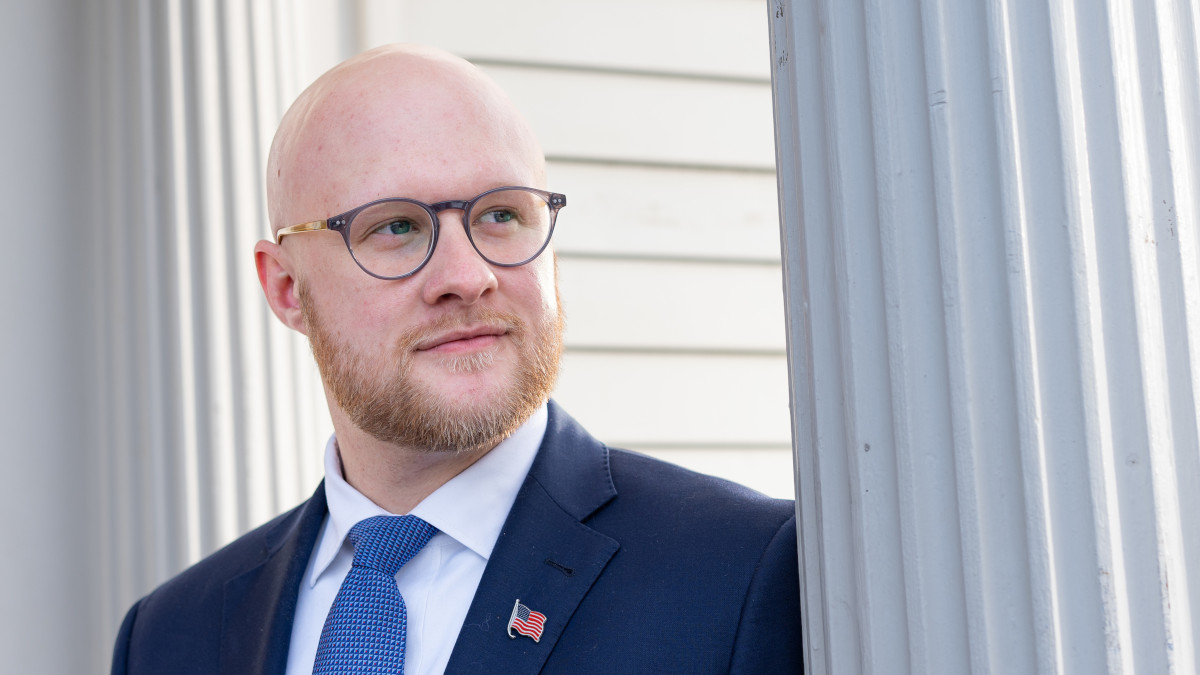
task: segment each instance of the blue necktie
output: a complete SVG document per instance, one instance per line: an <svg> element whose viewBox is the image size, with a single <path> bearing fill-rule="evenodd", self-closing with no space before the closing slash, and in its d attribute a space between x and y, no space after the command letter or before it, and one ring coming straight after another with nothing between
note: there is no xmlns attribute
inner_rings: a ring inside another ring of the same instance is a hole
<svg viewBox="0 0 1200 675"><path fill-rule="evenodd" d="M405 604L395 581L395 574L428 543L437 530L416 516L376 516L357 523L346 536L355 548L353 565L342 584L323 626L313 670L314 675L387 674L401 675L403 671L407 621Z"/></svg>

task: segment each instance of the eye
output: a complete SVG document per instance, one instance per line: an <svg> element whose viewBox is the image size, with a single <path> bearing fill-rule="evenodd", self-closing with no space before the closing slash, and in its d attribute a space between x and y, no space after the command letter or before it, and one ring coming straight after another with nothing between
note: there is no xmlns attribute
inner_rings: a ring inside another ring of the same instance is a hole
<svg viewBox="0 0 1200 675"><path fill-rule="evenodd" d="M400 235L409 234L417 228L417 223L407 218L396 218L391 220L381 223L376 227L375 232L382 234L395 235Z"/></svg>
<svg viewBox="0 0 1200 675"><path fill-rule="evenodd" d="M507 223L518 219L518 214L513 210L497 208L487 211L479 217L479 222L486 223Z"/></svg>

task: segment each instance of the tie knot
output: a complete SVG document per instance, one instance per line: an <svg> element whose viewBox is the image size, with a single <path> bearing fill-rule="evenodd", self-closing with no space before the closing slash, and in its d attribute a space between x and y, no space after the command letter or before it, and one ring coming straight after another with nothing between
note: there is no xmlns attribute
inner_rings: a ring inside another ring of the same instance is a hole
<svg viewBox="0 0 1200 675"><path fill-rule="evenodd" d="M353 566L375 569L388 575L394 575L426 545L437 531L434 527L416 516L375 516L359 522L350 531L347 536L355 548Z"/></svg>

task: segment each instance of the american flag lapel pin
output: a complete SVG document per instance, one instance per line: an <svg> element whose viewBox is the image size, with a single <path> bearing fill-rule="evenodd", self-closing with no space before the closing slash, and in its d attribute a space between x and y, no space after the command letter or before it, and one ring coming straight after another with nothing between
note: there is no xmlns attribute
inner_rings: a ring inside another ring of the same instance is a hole
<svg viewBox="0 0 1200 675"><path fill-rule="evenodd" d="M530 637L536 642L540 642L540 638L543 632L546 616L540 612L534 611L524 605L517 598L507 627L508 637L516 639L514 632Z"/></svg>

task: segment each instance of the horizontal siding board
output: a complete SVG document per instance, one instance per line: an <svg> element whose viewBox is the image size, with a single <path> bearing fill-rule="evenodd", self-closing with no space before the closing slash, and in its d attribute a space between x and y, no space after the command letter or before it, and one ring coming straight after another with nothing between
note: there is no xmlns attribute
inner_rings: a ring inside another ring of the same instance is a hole
<svg viewBox="0 0 1200 675"><path fill-rule="evenodd" d="M704 258L780 262L780 252L775 173L769 172L712 171L560 162L551 162L548 167L548 187L568 196L568 206L560 214L553 241L557 251L564 254Z"/></svg>
<svg viewBox="0 0 1200 675"><path fill-rule="evenodd" d="M770 83L740 83L661 77L636 77L606 73L487 65L482 69L503 87L532 124L548 157L692 166L723 167L772 171L775 163Z"/></svg>
<svg viewBox="0 0 1200 675"><path fill-rule="evenodd" d="M437 46L477 61L514 61L591 68L674 73L769 80L770 74L764 4L755 0L605 0L523 0L519 2L495 2L487 0L448 3L423 0L374 0L365 3L364 37L370 45L396 41L412 41Z"/></svg>
<svg viewBox="0 0 1200 675"><path fill-rule="evenodd" d="M785 354L785 340L781 270L775 266L622 260L561 259L560 264L560 292L567 315L567 344L594 347L703 350L708 351L767 351Z"/></svg>
<svg viewBox="0 0 1200 675"><path fill-rule="evenodd" d="M785 444L790 442L786 357L710 356L576 352L567 350L555 397L601 440L623 447L637 447L641 444L671 444L676 447L718 445L740 445Z"/></svg>

